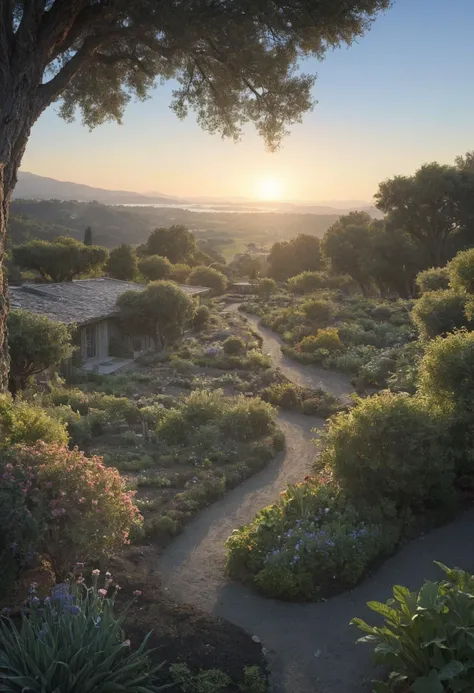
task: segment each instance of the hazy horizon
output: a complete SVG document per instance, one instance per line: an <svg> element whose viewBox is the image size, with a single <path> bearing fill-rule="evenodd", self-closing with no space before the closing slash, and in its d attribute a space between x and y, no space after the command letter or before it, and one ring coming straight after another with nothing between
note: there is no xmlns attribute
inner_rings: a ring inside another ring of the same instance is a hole
<svg viewBox="0 0 474 693"><path fill-rule="evenodd" d="M392 9L378 17L371 31L349 48L332 51L324 62L307 61L303 70L320 73L313 93L319 104L292 131L279 152L270 155L252 128L248 128L242 141L236 144L202 132L192 114L184 121L178 121L168 107L174 85L170 83L158 87L147 102L128 105L122 126L110 123L90 133L79 121L69 126L57 117L54 106L48 109L34 127L21 169L35 174L112 190L147 191L156 190L168 196L262 199L329 205L341 200L364 200L371 205L379 181L397 174L411 174L425 161L452 163L455 157L474 147L474 128L472 122L474 99L467 70L461 68L473 62L474 48L470 34L474 19L474 8L469 0L455 0L448 6L440 0L396 0Z"/></svg>

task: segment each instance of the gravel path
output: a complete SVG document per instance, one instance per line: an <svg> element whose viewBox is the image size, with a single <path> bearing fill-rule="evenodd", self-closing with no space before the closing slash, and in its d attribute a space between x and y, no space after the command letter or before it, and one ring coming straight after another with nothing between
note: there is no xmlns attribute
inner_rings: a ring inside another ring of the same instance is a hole
<svg viewBox="0 0 474 693"><path fill-rule="evenodd" d="M286 449L264 471L248 480L201 513L171 545L164 553L160 567L165 588L176 598L217 616L225 618L259 637L268 651L274 693L368 693L372 690L370 679L374 674L369 647L354 644L359 633L348 624L353 616L372 617L365 603L370 600L387 600L394 584L402 584L414 589L425 580L440 577L433 560L439 560L451 566L458 565L474 572L474 511L470 511L455 522L409 544L383 565L377 574L352 591L323 603L309 604L292 604L266 599L243 586L229 581L224 574L225 555L224 542L235 528L250 521L258 510L275 501L286 483L300 481L310 469L315 455L312 429L323 426L324 421L293 413L280 414L279 424L286 437ZM344 376L291 362L281 354L279 340L268 330L259 326L256 319L249 315L249 321L264 339L263 350L271 355L273 363L293 382L310 387L323 387L344 400L350 395L350 385Z"/></svg>

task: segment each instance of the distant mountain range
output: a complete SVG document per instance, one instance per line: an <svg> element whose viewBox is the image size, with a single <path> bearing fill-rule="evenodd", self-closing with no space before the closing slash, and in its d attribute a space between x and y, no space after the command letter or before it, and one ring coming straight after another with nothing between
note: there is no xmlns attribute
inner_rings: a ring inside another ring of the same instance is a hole
<svg viewBox="0 0 474 693"><path fill-rule="evenodd" d="M224 198L208 197L196 197L184 198L170 196L154 191L145 194L129 191L103 189L77 183L61 181L27 172L20 171L13 197L17 199L56 200L87 202L95 201L108 205L164 205L185 207L190 209L194 207L205 206L216 208L223 212L248 212L265 210L279 212L322 215L340 215L356 209L366 211L374 217L379 219L383 216L378 210L367 203L355 201L335 201L331 204L318 205L308 202L257 201L239 197Z"/></svg>

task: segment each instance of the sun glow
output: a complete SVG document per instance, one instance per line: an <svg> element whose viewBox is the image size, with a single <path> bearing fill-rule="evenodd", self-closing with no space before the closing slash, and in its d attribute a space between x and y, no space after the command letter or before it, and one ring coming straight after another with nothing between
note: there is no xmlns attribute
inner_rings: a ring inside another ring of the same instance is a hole
<svg viewBox="0 0 474 693"><path fill-rule="evenodd" d="M268 177L260 179L257 183L257 194L259 199L266 200L277 200L281 199L283 190L282 189L282 183L277 179Z"/></svg>

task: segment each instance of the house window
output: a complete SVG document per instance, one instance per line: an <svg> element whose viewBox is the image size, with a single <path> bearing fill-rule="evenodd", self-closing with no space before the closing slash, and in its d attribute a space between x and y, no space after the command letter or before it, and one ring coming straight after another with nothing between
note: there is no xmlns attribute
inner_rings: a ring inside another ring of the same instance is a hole
<svg viewBox="0 0 474 693"><path fill-rule="evenodd" d="M143 348L142 346L142 342L141 338L133 338L132 343L132 351L135 352L141 352Z"/></svg>
<svg viewBox="0 0 474 693"><path fill-rule="evenodd" d="M95 324L91 326L85 326L85 358L95 358L97 351L96 328Z"/></svg>

